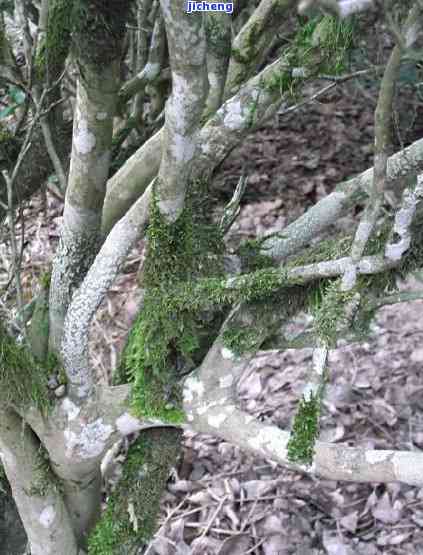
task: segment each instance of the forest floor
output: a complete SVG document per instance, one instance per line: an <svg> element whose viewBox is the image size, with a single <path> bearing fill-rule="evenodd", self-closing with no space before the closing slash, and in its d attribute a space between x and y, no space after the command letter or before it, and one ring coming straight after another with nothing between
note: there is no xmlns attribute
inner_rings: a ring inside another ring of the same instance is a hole
<svg viewBox="0 0 423 555"><path fill-rule="evenodd" d="M251 458L232 445L209 436L186 433L184 441L184 458L174 472L162 502L160 529L144 555L202 554L261 555L330 555L423 554L423 489L396 484L361 484L330 481L287 470L268 461ZM374 98L344 89L333 93L321 103L309 105L287 117L273 120L231 153L219 171L216 190L222 202L228 199L243 171L250 177L243 207L231 233L251 237L280 229L332 190L337 183L372 166ZM330 363L331 378L322 419L322 439L367 447L423 450L423 355L422 300L381 309L366 343L342 346L332 352ZM259 353L240 381L239 392L244 408L259 419L270 421L288 430L311 358L311 349ZM107 381L116 365L137 305L136 274L143 257L143 246L142 242L130 254L123 269L97 314L91 333L92 358L101 379ZM34 283L50 261L58 240L62 202L48 193L46 199L34 198L24 210L26 246L23 262L23 282L26 299L31 297ZM417 109L404 124L408 128L397 142L407 144L423 134L412 124L419 114ZM353 230L353 214L338 223L337 228ZM423 288L416 280L412 279L401 287ZM3 264L8 253L6 245L2 247Z"/></svg>

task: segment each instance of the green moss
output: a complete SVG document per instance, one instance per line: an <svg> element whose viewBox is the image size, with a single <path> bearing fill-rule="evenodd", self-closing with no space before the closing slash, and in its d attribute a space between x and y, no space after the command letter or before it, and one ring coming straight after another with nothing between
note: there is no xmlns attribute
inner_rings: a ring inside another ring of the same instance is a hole
<svg viewBox="0 0 423 555"><path fill-rule="evenodd" d="M295 416L290 438L287 445L288 455L288 460L295 463L311 465L313 460L315 443L319 433L319 420L321 407L322 387L315 396L312 392L308 400L304 397L300 400L298 409Z"/></svg>
<svg viewBox="0 0 423 555"><path fill-rule="evenodd" d="M334 239L326 239L319 242L318 244L308 247L298 254L288 258L287 265L288 268L292 268L296 266L302 266L316 263L328 260L349 256L352 243L352 236L344 236Z"/></svg>
<svg viewBox="0 0 423 555"><path fill-rule="evenodd" d="M48 289L49 289L51 280L51 271L47 271L49 272L44 272L40 277L40 283L43 288Z"/></svg>
<svg viewBox="0 0 423 555"><path fill-rule="evenodd" d="M247 65L251 65L251 60L255 58L260 50L261 40L260 42L261 32L261 27L259 23L260 22L256 22L248 27L248 34L244 38L244 44L243 49L232 48L231 52L231 56L238 64Z"/></svg>
<svg viewBox="0 0 423 555"><path fill-rule="evenodd" d="M238 356L247 352L254 352L258 349L260 345L258 341L257 333L255 329L244 327L239 328L230 328L224 331L222 335L222 341L227 348Z"/></svg>
<svg viewBox="0 0 423 555"><path fill-rule="evenodd" d="M321 300L316 307L312 310L314 317L314 329L317 336L330 346L336 346L338 328L348 325L348 321L345 311L345 305L353 298L356 293L356 288L348 291L344 291L340 290L341 278L330 282L326 281L321 296Z"/></svg>
<svg viewBox="0 0 423 555"><path fill-rule="evenodd" d="M217 226L212 225L206 204L203 200L208 197L203 190L205 184L196 182L191 185L183 212L174 224L167 224L160 213L155 198L152 203L148 234L148 252L144 266L143 285L146 289L143 308L132 329L125 352L124 359L117 375L117 381L133 381L133 410L135 414L162 418L167 421L180 422L183 418L179 385L180 373L194 367L195 354L201 350L204 324L196 302L189 304L192 285L201 275L219 275L223 268L221 257L223 250L223 241Z"/></svg>
<svg viewBox="0 0 423 555"><path fill-rule="evenodd" d="M34 464L35 464L35 477L29 490L30 495L44 496L53 491L63 492L63 486L60 480L53 472L50 463L50 459L48 453L43 446L40 445Z"/></svg>
<svg viewBox="0 0 423 555"><path fill-rule="evenodd" d="M44 78L47 69L49 76L49 80L53 81L57 79L63 70L66 58L68 54L71 43L72 32L75 26L79 11L78 6L79 0L52 0L49 5L48 24L44 42L38 50L35 66L40 78Z"/></svg>
<svg viewBox="0 0 423 555"><path fill-rule="evenodd" d="M243 242L237 249L237 254L241 259L241 267L244 272L250 272L268 267L275 267L275 262L271 257L263 254L262 244L263 240L251 239Z"/></svg>
<svg viewBox="0 0 423 555"><path fill-rule="evenodd" d="M81 0L76 0L74 36L73 46L79 60L88 65L105 66L116 60L121 58L123 39L133 0L115 0L111 2L105 2L101 0L92 0L88 2Z"/></svg>
<svg viewBox="0 0 423 555"><path fill-rule="evenodd" d="M47 375L45 368L36 362L24 346L17 344L15 340L8 335L4 327L0 327L0 401L6 405L17 406L24 408L33 404L43 412L47 412L51 406L51 401L48 396Z"/></svg>
<svg viewBox="0 0 423 555"><path fill-rule="evenodd" d="M227 14L217 14L209 13L205 19L205 25L208 48L215 56L223 58L229 57L231 50L231 29L230 25L222 24L222 18L227 18Z"/></svg>
<svg viewBox="0 0 423 555"><path fill-rule="evenodd" d="M353 45L355 24L353 18L347 21L341 20L332 16L326 15L313 18L302 24L299 31L294 40L294 45L296 49L297 67L307 67L317 74L332 74L337 75L341 73L346 69L348 58L348 54Z"/></svg>
<svg viewBox="0 0 423 555"><path fill-rule="evenodd" d="M291 72L295 68L304 68L311 77L324 74L338 75L345 70L348 62L348 53L351 49L353 44L353 24L349 22L343 22L330 16L320 16L304 22L300 17L300 27L290 46L283 53L283 57L288 67L273 75L263 83L264 88L271 93L289 94L294 100L297 95L299 86L303 85L304 79L293 77Z"/></svg>
<svg viewBox="0 0 423 555"><path fill-rule="evenodd" d="M137 552L141 546L148 542L155 531L160 501L171 467L176 461L180 447L181 432L175 429L167 428L147 430L141 433L140 437L130 448L123 470L123 476L108 501L107 507L101 519L89 537L88 548L89 555L126 555Z"/></svg>

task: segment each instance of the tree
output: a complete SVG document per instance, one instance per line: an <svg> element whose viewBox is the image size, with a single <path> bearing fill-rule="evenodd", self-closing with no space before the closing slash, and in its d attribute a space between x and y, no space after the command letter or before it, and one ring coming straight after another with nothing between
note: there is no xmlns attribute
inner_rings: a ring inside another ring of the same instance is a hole
<svg viewBox="0 0 423 555"><path fill-rule="evenodd" d="M341 335L356 340L380 306L405 300L403 293L386 294L397 278L423 266L419 202L422 195L423 144L422 139L390 156L393 98L402 60L422 59L415 45L420 28L421 2L392 2L383 14L396 43L385 66L349 71L348 54L354 39L352 13L374 8L372 0L277 1L239 2L231 20L227 13L186 13L182 2L117 0L108 3L97 0L43 0L39 8L30 1L15 0L15 15L23 31L25 66L17 65L4 12L0 19L0 82L8 91L8 103L2 115L0 205L8 223L14 254L17 319L1 323L0 451L2 463L28 537L31 554L132 553L153 534L160 498L170 470L178 455L182 429L213 434L278 463L340 480L422 483L420 453L368 450L318 442L319 412L329 374L327 355ZM375 118L375 167L345 182L280 232L242 244L236 253L227 253L223 239L236 217L246 181L242 179L219 221L212 217L211 196L214 170L236 145L278 111L283 115L310 101L306 86L323 78L329 81L312 99L354 77L382 74ZM257 421L236 406L234 384L257 348L285 347L310 344L315 348L308 382L290 433ZM144 235L148 242L147 257L139 277L144 296L112 384L98 383L89 360L88 338L90 323L130 249ZM40 280L38 296L27 306L22 299L14 221L19 204L38 190L53 172L66 193L61 237L51 270ZM140 434L129 450L122 479L101 514L102 460L117 441L136 432ZM307 247L310 239L356 205L365 205L354 234ZM314 330L290 342L283 329L301 309L314 313ZM382 214L384 191L401 180L408 180L398 209ZM65 101L73 67L77 69L77 89L70 116ZM296 31L277 33L289 15ZM130 59L131 78L122 77L122 66ZM303 15L296 20L297 7Z"/></svg>

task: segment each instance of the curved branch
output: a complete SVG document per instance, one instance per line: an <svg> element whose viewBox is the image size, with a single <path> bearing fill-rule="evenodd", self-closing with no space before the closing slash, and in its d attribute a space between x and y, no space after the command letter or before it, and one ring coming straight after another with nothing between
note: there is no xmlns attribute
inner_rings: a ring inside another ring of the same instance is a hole
<svg viewBox="0 0 423 555"><path fill-rule="evenodd" d="M290 255L295 253L308 244L310 240L336 221L351 208L357 204L365 202L370 193L373 180L373 167L361 174L338 185L335 190L312 207L302 216L279 233L271 236L262 243L262 252L276 260L281 261ZM423 171L423 138L403 150L396 153L388 159L387 168L387 186L393 186L398 179L417 175Z"/></svg>
<svg viewBox="0 0 423 555"><path fill-rule="evenodd" d="M421 486L423 482L423 453L355 448L321 442L316 443L313 465L308 467L291 463L288 459L287 447L290 436L289 432L281 430L276 426L258 422L254 417L236 407L233 400L233 387L249 360L239 359L217 340L210 351L197 373L186 379L184 389L184 406L188 416L189 428L197 432L215 435L257 456L264 457L290 468L308 472L330 479L360 482L399 482Z"/></svg>
<svg viewBox="0 0 423 555"><path fill-rule="evenodd" d="M101 302L120 269L134 243L141 237L147 223L149 206L152 189L150 185L143 195L114 227L107 238L90 268L81 286L75 295L69 307L64 325L62 348L63 363L69 380L69 394L76 399L80 399L89 395L93 392L94 384L88 356L88 335L91 322Z"/></svg>
<svg viewBox="0 0 423 555"><path fill-rule="evenodd" d="M39 469L36 464L40 457L39 446L32 431L27 427L23 427L21 419L11 411L0 409L0 456L21 518L25 528L33 555L44 555L48 553L66 553L70 555L78 555L78 549L69 514L59 491L51 483L47 491L40 492L36 490L39 479Z"/></svg>

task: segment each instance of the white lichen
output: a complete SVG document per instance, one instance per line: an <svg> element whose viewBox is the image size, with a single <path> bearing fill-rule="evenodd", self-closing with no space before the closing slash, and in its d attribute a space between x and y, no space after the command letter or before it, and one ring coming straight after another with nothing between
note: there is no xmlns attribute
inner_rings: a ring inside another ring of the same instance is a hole
<svg viewBox="0 0 423 555"><path fill-rule="evenodd" d="M103 423L103 418L98 418L97 420L85 425L83 429L78 432L68 429L64 430L64 435L66 443L66 457L69 458L79 457L85 459L93 458L101 454L104 449L105 449L106 443L113 431L113 426Z"/></svg>
<svg viewBox="0 0 423 555"><path fill-rule="evenodd" d="M319 390L319 384L314 382L310 382L305 385L305 386L303 390L303 396L306 401L311 401L312 399L317 397Z"/></svg>
<svg viewBox="0 0 423 555"><path fill-rule="evenodd" d="M365 458L367 462L371 464L375 464L387 461L392 455L392 451L382 450L366 450L365 453Z"/></svg>
<svg viewBox="0 0 423 555"><path fill-rule="evenodd" d="M228 417L228 415L222 412L216 415L209 415L207 420L209 425L212 427L216 428L220 428L221 426L225 421Z"/></svg>
<svg viewBox="0 0 423 555"><path fill-rule="evenodd" d="M227 347L223 347L221 350L221 354L224 359L228 360L232 360L236 358L235 354L229 349Z"/></svg>
<svg viewBox="0 0 423 555"><path fill-rule="evenodd" d="M56 516L56 512L55 509L52 505L48 505L50 506L45 507L41 513L39 517L39 521L41 525L45 528L49 528L52 524L53 523Z"/></svg>
<svg viewBox="0 0 423 555"><path fill-rule="evenodd" d="M78 121L76 128L76 131L74 135L74 145L76 149L79 154L86 155L90 153L94 148L96 144L96 139L94 134L88 130L88 123L84 118Z"/></svg>
<svg viewBox="0 0 423 555"><path fill-rule="evenodd" d="M183 394L184 402L191 403L194 399L194 395L201 399L203 397L205 389L204 384L201 380L194 376L189 376L185 381L184 385Z"/></svg>
<svg viewBox="0 0 423 555"><path fill-rule="evenodd" d="M119 432L124 436L126 436L130 434L138 431L141 427L140 421L136 418L132 416L128 413L124 413L116 419L116 426Z"/></svg>
<svg viewBox="0 0 423 555"><path fill-rule="evenodd" d="M422 469L421 462L418 462L421 455L420 453L410 452L400 452L396 453L393 453L391 461L393 466L395 479L410 485L423 486Z"/></svg>
<svg viewBox="0 0 423 555"><path fill-rule="evenodd" d="M2 451L0 453L0 459L2 460L3 464L13 470L16 466L16 460L13 454L7 447L3 445L2 447Z"/></svg>
<svg viewBox="0 0 423 555"><path fill-rule="evenodd" d="M79 407L75 404L74 404L68 397L63 400L62 404L62 408L65 413L66 413L68 421L73 420L77 417L80 412L80 407Z"/></svg>
<svg viewBox="0 0 423 555"><path fill-rule="evenodd" d="M195 143L189 135L188 137L178 133L174 133L172 137L172 141L170 145L170 151L176 162L183 162L187 163L193 159L195 152Z"/></svg>
<svg viewBox="0 0 423 555"><path fill-rule="evenodd" d="M363 11L372 7L374 3L373 0L343 0L339 5L339 17L344 18L356 13Z"/></svg>
<svg viewBox="0 0 423 555"><path fill-rule="evenodd" d="M219 378L219 386L222 388L226 388L232 386L234 380L233 375L229 374Z"/></svg>
<svg viewBox="0 0 423 555"><path fill-rule="evenodd" d="M241 103L240 99L236 101L231 103L229 109L226 114L223 122L225 127L229 129L234 130L241 128L243 125L245 117L244 117Z"/></svg>
<svg viewBox="0 0 423 555"><path fill-rule="evenodd" d="M323 346L322 347L318 347L313 350L313 355L312 359L313 369L316 374L320 376L323 375L325 369L327 356L328 355L328 351L327 347Z"/></svg>

